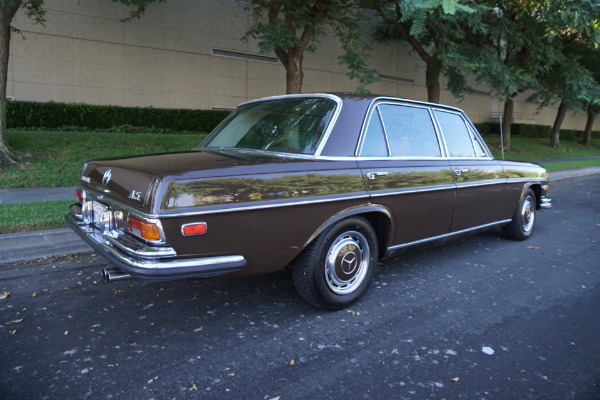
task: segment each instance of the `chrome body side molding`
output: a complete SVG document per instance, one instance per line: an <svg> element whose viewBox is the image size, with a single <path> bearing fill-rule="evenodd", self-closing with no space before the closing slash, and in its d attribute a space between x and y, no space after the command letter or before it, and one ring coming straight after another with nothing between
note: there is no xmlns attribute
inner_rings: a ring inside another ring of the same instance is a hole
<svg viewBox="0 0 600 400"><path fill-rule="evenodd" d="M483 225L446 234L397 245L389 247L384 255L384 258L395 256L409 250L427 247L454 240L455 238L459 236L477 233L499 227L510 222L512 220L508 219L506 220L498 221Z"/></svg>

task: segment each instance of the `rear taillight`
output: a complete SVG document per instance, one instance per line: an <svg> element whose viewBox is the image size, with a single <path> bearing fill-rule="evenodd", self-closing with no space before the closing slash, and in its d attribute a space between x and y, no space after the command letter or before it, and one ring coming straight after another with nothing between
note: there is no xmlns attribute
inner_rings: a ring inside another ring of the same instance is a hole
<svg viewBox="0 0 600 400"><path fill-rule="evenodd" d="M78 189L75 190L75 195L77 199L80 204L84 204L83 203L85 199L84 195L82 191Z"/></svg>
<svg viewBox="0 0 600 400"><path fill-rule="evenodd" d="M160 241L161 239L160 231L158 225L155 223L144 221L130 215L128 218L128 231L132 234L143 239L150 241Z"/></svg>

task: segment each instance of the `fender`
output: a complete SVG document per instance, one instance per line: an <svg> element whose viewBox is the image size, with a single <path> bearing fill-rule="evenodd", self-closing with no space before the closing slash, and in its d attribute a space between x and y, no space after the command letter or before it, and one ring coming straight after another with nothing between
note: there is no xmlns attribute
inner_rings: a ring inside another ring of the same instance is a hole
<svg viewBox="0 0 600 400"><path fill-rule="evenodd" d="M342 220L350 217L363 216L370 222L374 229L378 238L380 249L386 249L390 244L393 239L393 232L395 232L395 219L391 210L383 205L370 203L348 208L334 215L323 223L304 244L303 248L305 248L317 237L333 225ZM370 220L373 218L383 218L384 224L379 223L375 224ZM382 227L387 224L387 227Z"/></svg>

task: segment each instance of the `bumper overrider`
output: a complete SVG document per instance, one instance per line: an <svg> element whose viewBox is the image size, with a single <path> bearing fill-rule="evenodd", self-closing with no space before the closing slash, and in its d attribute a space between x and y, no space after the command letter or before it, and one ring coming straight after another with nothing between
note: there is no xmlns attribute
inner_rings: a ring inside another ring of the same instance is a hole
<svg viewBox="0 0 600 400"><path fill-rule="evenodd" d="M237 255L195 258L179 258L177 253L172 247L162 246L150 246L134 238L114 230L103 229L93 222L88 221L84 218L79 204L73 204L65 218L67 225L97 252L125 273L134 277L155 280L166 280L199 277L209 277L233 272L243 269L247 262L243 256Z"/></svg>

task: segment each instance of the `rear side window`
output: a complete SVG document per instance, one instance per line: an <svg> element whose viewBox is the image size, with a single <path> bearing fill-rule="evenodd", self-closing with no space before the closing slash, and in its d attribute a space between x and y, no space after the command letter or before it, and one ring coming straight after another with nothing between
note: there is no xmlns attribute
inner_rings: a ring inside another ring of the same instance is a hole
<svg viewBox="0 0 600 400"><path fill-rule="evenodd" d="M476 155L472 137L463 118L458 114L437 110L436 109L435 114L437 118L447 146L448 154L451 157L475 157ZM479 144L478 145L481 152L485 153Z"/></svg>
<svg viewBox="0 0 600 400"><path fill-rule="evenodd" d="M379 104L373 112L365 136L361 156L384 156L389 155L393 157L419 157L423 158L434 157L441 157L441 152L432 119L429 112L426 108L389 104Z"/></svg>

